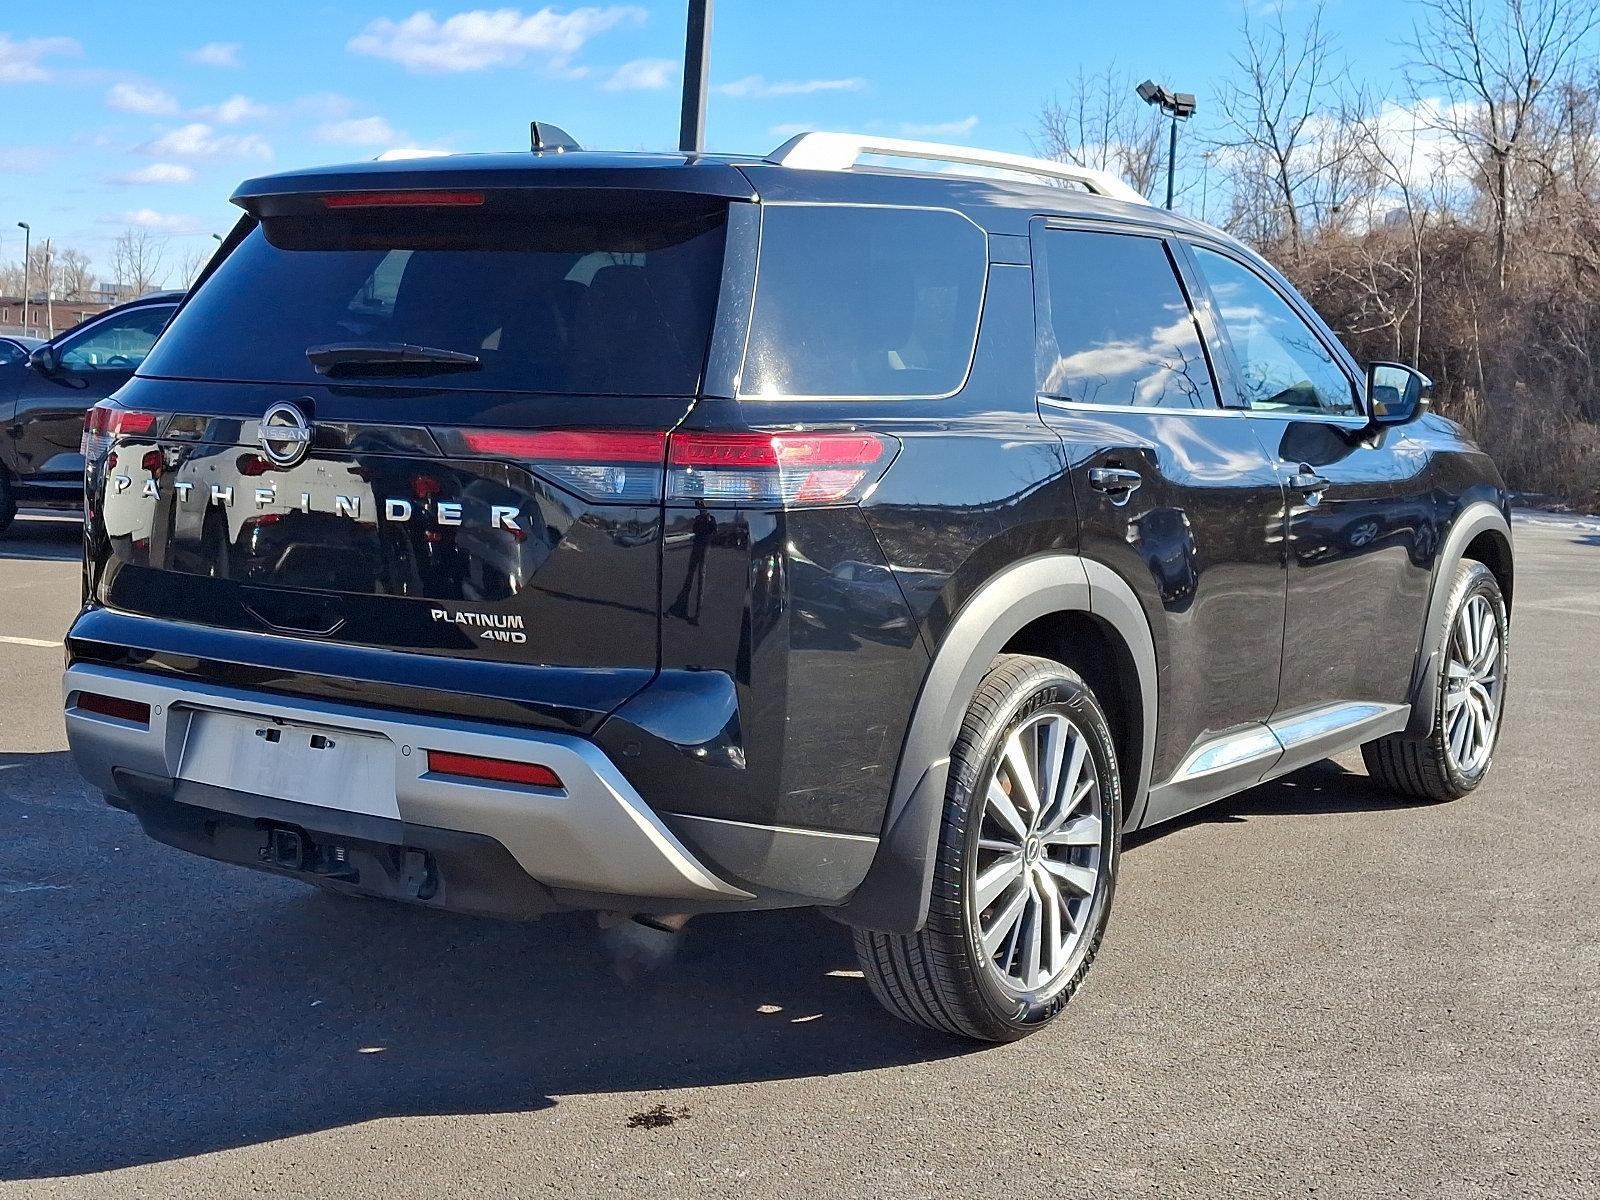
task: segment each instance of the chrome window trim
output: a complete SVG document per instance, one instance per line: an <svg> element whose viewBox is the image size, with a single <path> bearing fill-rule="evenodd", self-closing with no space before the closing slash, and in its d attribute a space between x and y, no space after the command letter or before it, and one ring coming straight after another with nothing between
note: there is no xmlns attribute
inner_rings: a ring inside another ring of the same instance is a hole
<svg viewBox="0 0 1600 1200"><path fill-rule="evenodd" d="M972 376L986 305L990 269L999 266L1021 266L1017 264L998 264L989 262L989 232L965 213L947 206L836 201L765 201L759 207L763 210L758 233L758 252L754 284L751 294L744 350L737 375L736 402L757 404L792 402L822 403L876 401L941 401L953 398L965 390ZM974 227L983 236L983 272L971 342L960 381L954 389L940 394L925 393L838 395L782 392L765 394L751 393L744 390L750 342L753 338L756 312L760 299L763 248L765 239L765 210L771 208L850 208L952 213Z"/></svg>

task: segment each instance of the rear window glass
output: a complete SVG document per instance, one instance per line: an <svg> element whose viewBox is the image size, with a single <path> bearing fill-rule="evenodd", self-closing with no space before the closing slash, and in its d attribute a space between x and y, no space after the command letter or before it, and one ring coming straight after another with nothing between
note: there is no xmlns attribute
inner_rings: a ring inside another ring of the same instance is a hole
<svg viewBox="0 0 1600 1200"><path fill-rule="evenodd" d="M561 201L542 196L539 211L375 209L353 214L270 217L238 246L201 287L144 364L143 375L179 378L308 383L322 380L307 357L308 348L339 344L420 346L478 357L477 368L422 372L428 387L597 395L692 396L700 384L720 282L725 208L707 211L699 198L656 196L646 203L587 193ZM331 380L362 382L364 367L342 364ZM374 382L415 383L413 378L394 380L380 368L366 372Z"/></svg>
<svg viewBox="0 0 1600 1200"><path fill-rule="evenodd" d="M1043 234L1036 283L1043 294L1038 332L1038 364L1041 393L1056 399L1101 405L1169 408L1214 407L1218 401L1193 314L1162 241L1150 237L1048 229Z"/></svg>
<svg viewBox="0 0 1600 1200"><path fill-rule="evenodd" d="M770 205L764 211L752 326L741 391L748 398L795 396L938 397L961 388L974 350L987 263L986 240L981 229L954 211L840 206Z"/></svg>

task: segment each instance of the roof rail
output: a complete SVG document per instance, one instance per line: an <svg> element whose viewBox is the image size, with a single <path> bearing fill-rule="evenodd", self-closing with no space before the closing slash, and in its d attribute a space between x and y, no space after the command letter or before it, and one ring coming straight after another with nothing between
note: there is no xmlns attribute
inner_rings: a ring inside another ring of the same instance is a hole
<svg viewBox="0 0 1600 1200"><path fill-rule="evenodd" d="M1148 206L1148 200L1128 184L1108 172L1035 157L936 143L866 135L828 132L806 132L793 137L766 157L768 164L804 169L841 171L852 168L860 158L867 155L912 158L1007 170L1076 183L1096 195Z"/></svg>

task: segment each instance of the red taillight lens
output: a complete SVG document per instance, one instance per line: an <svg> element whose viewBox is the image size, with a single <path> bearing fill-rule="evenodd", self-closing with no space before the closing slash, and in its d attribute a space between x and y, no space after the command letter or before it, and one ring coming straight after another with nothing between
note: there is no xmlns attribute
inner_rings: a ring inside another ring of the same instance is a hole
<svg viewBox="0 0 1600 1200"><path fill-rule="evenodd" d="M849 502L859 499L882 475L892 460L895 442L881 435L851 432L799 433L739 433L729 434L682 432L671 435L666 496L669 501L771 505L789 508Z"/></svg>
<svg viewBox="0 0 1600 1200"><path fill-rule="evenodd" d="M480 192L450 191L397 191L330 194L323 197L324 206L331 209L386 207L448 207L479 206L484 203L484 195Z"/></svg>
<svg viewBox="0 0 1600 1200"><path fill-rule="evenodd" d="M557 431L449 430L437 432L449 452L478 457L509 459L525 463L541 475L593 502L627 504L652 504L660 502L667 435L658 431Z"/></svg>
<svg viewBox="0 0 1600 1200"><path fill-rule="evenodd" d="M122 720L137 724L148 725L150 716L150 705L121 698L90 692L79 692L75 704L79 710Z"/></svg>
<svg viewBox="0 0 1600 1200"><path fill-rule="evenodd" d="M103 457L115 441L121 437L147 435L154 431L158 419L157 414L124 409L107 401L101 401L87 410L79 451L86 460Z"/></svg>
<svg viewBox="0 0 1600 1200"><path fill-rule="evenodd" d="M493 758L429 750L427 756L429 772L463 778L549 788L562 788L562 783L556 773L546 766Z"/></svg>
<svg viewBox="0 0 1600 1200"><path fill-rule="evenodd" d="M898 444L890 437L862 432L772 433L719 433L628 431L516 431L436 430L448 453L515 460L594 502L649 503L665 499L680 503L735 504L790 508L858 501L888 468Z"/></svg>

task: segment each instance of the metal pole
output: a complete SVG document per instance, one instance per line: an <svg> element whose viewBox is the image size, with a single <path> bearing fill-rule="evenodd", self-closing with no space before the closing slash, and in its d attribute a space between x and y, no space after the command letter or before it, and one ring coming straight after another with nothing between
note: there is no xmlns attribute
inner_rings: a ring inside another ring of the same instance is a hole
<svg viewBox="0 0 1600 1200"><path fill-rule="evenodd" d="M705 128L713 0L688 0L683 89L679 146L684 153L697 153L704 150Z"/></svg>
<svg viewBox="0 0 1600 1200"><path fill-rule="evenodd" d="M1166 200L1165 206L1167 210L1173 210L1174 198L1175 160L1178 131L1178 118L1174 110L1171 119L1169 147Z"/></svg>
<svg viewBox="0 0 1600 1200"><path fill-rule="evenodd" d="M30 276L31 254L31 228L27 223L18 222L19 226L25 230L24 271L23 292L23 316L22 320L24 335L29 330L29 297L31 280Z"/></svg>
<svg viewBox="0 0 1600 1200"><path fill-rule="evenodd" d="M53 319L53 265L51 240L47 238L44 249L45 253L45 270L44 279L47 325L47 337L53 339L55 333Z"/></svg>

